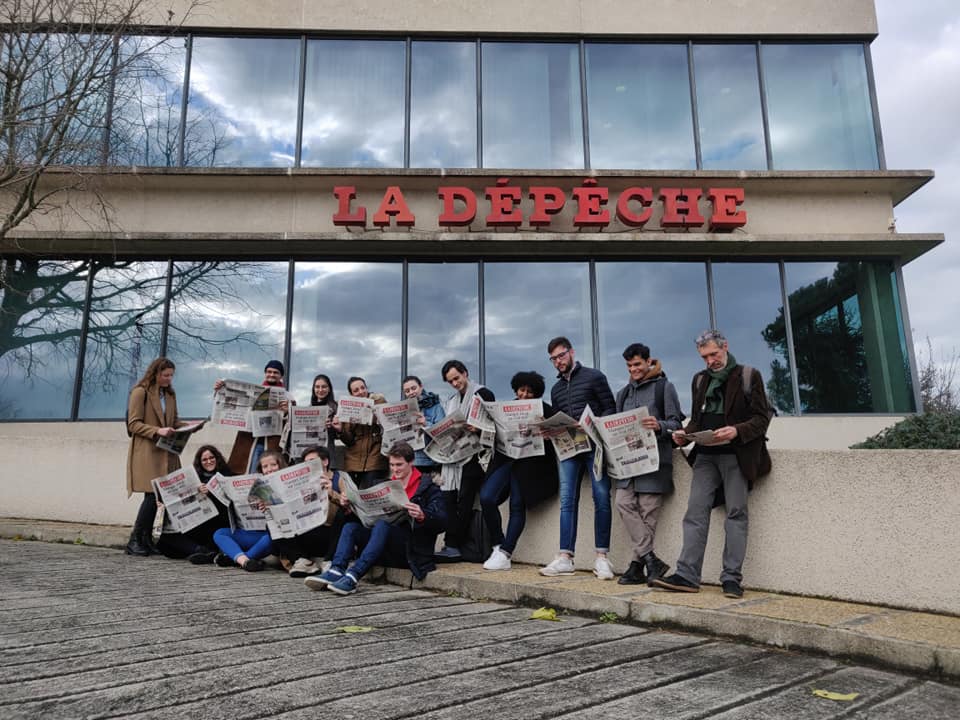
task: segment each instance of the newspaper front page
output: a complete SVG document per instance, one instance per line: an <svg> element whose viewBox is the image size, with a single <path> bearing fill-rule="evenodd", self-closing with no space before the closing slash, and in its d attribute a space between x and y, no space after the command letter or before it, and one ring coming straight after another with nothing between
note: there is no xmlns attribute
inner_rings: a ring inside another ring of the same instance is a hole
<svg viewBox="0 0 960 720"><path fill-rule="evenodd" d="M372 398L349 397L338 400L338 407L337 416L342 423L350 423L362 425L371 425L373 422L375 401Z"/></svg>
<svg viewBox="0 0 960 720"><path fill-rule="evenodd" d="M188 466L152 481L154 488L165 508L166 516L175 532L184 533L219 515L216 505L201 491L201 484L196 472L192 466Z"/></svg>
<svg viewBox="0 0 960 720"><path fill-rule="evenodd" d="M544 455L545 451L543 437L533 432L532 426L543 419L543 408L541 399L519 400L484 403L487 414L492 419L496 429L495 440L495 449L510 458L518 459Z"/></svg>
<svg viewBox="0 0 960 720"><path fill-rule="evenodd" d="M394 444L401 441L409 443L414 450L423 449L425 445L424 434L418 420L421 415L416 398L410 398L400 402L376 405L375 410L379 422L383 429L383 434L381 444L381 454L386 455Z"/></svg>
<svg viewBox="0 0 960 720"><path fill-rule="evenodd" d="M659 452L655 435L653 431L642 427L641 420L650 414L645 406L637 409L593 419L595 426L602 439L606 453L606 467L611 478L623 479L656 471L659 466Z"/></svg>
<svg viewBox="0 0 960 720"><path fill-rule="evenodd" d="M596 418L593 414L588 404L583 409L579 422L581 427L590 439L595 449L592 471L594 477L600 478L603 473L605 456L603 443L601 439L600 435L595 426Z"/></svg>
<svg viewBox="0 0 960 720"><path fill-rule="evenodd" d="M316 459L298 464L258 477L251 487L249 493L250 500L260 500L268 506L265 512L266 524L272 538L290 538L304 533L326 522L328 507L328 493L320 487L324 472L322 460Z"/></svg>
<svg viewBox="0 0 960 720"><path fill-rule="evenodd" d="M371 527L379 520L383 519L392 524L399 523L410 516L403 506L409 501L402 482L398 480L389 480L361 490L356 485L351 478L342 478L340 485L342 495L349 501L352 510L365 527Z"/></svg>
<svg viewBox="0 0 960 720"><path fill-rule="evenodd" d="M229 379L224 381L223 386L214 393L211 421L212 425L230 427L240 431L249 431L248 414L263 389L261 385Z"/></svg>
<svg viewBox="0 0 960 720"><path fill-rule="evenodd" d="M177 455L180 455L188 442L192 434L202 428L206 421L201 420L194 423L176 428L172 435L165 437L159 437L156 443L156 447Z"/></svg>
<svg viewBox="0 0 960 720"><path fill-rule="evenodd" d="M286 447L289 437L289 455L293 458L299 458L306 449L316 446L326 446L328 438L326 425L329 415L329 406L320 406L290 407L287 420L281 438L281 447Z"/></svg>
<svg viewBox="0 0 960 720"><path fill-rule="evenodd" d="M558 459L562 461L591 450L590 438L577 421L565 413L558 412L549 418L530 424L532 431L551 441L557 454Z"/></svg>
<svg viewBox="0 0 960 720"><path fill-rule="evenodd" d="M425 452L429 457L439 464L452 464L464 461L482 450L479 436L471 430L463 414L457 410L426 430L426 434L430 437L430 442L426 445Z"/></svg>
<svg viewBox="0 0 960 720"><path fill-rule="evenodd" d="M474 394L471 400L466 419L467 424L480 430L479 441L482 446L489 447L493 447L495 443L496 425L492 417L487 410L487 404L479 395Z"/></svg>
<svg viewBox="0 0 960 720"><path fill-rule="evenodd" d="M267 530L266 518L264 513L250 503L250 490L261 476L257 473L228 477L224 477L218 473L207 484L207 489L226 505L231 505L233 510L232 518L241 529L255 531Z"/></svg>

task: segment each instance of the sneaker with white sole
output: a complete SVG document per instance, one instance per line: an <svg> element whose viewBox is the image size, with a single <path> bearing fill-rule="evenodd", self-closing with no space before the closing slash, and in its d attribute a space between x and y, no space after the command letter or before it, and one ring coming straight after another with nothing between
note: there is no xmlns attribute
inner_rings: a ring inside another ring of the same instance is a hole
<svg viewBox="0 0 960 720"><path fill-rule="evenodd" d="M303 584L309 588L315 590L322 590L326 589L328 585L335 583L343 577L343 571L333 567L320 574L306 577Z"/></svg>
<svg viewBox="0 0 960 720"><path fill-rule="evenodd" d="M540 575L551 577L563 575L571 575L575 574L575 569L572 558L565 555L559 555L550 563L539 570Z"/></svg>
<svg viewBox="0 0 960 720"><path fill-rule="evenodd" d="M499 546L495 546L489 558L483 564L483 569L492 571L511 570L511 557L506 553L501 550Z"/></svg>
<svg viewBox="0 0 960 720"><path fill-rule="evenodd" d="M305 577L311 575L317 574L319 571L319 567L311 560L304 557L299 557L293 564L289 570L290 577L297 578Z"/></svg>
<svg viewBox="0 0 960 720"><path fill-rule="evenodd" d="M356 577L352 573L348 571L337 581L328 585L328 589L334 593L340 595L349 595L356 592L358 582Z"/></svg>
<svg viewBox="0 0 960 720"><path fill-rule="evenodd" d="M606 556L598 556L595 561L593 572L599 580L612 580L615 574L612 566Z"/></svg>

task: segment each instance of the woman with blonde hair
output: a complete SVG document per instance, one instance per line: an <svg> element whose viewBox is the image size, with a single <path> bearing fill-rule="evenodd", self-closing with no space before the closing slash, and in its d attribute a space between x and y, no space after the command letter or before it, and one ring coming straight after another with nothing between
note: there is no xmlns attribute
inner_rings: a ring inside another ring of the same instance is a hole
<svg viewBox="0 0 960 720"><path fill-rule="evenodd" d="M127 462L127 497L138 491L144 494L125 553L137 556L145 556L158 552L152 542L152 532L157 510L157 502L151 482L155 478L163 476L180 468L179 456L156 447L157 438L170 436L180 424L175 392L172 386L175 364L167 358L161 357L152 361L142 377L130 391L127 413L127 432L131 439Z"/></svg>

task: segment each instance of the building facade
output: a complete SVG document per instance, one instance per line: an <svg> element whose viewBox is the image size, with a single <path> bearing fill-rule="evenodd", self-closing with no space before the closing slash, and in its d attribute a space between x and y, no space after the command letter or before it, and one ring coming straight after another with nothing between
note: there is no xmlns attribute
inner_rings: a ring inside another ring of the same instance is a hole
<svg viewBox="0 0 960 720"><path fill-rule="evenodd" d="M137 71L118 77L79 133L96 141L77 144L70 166L47 172L45 188L84 178L41 213L34 213L2 241L5 275L0 360L0 420L59 422L68 437L74 421L122 419L128 389L157 354L175 359L181 413L207 415L216 377L257 378L268 358L284 359L293 393L305 403L314 374L327 373L341 394L350 375L363 375L371 388L397 399L402 376L412 372L441 392L440 365L450 357L464 360L474 376L505 398L514 372L535 369L551 378L545 343L556 334L571 337L581 362L603 368L615 386L626 378L620 353L631 341L649 344L689 406L689 379L700 366L692 340L704 327L722 327L737 358L760 369L782 417L888 418L918 410L918 390L901 267L943 240L943 236L897 233L892 208L931 179L932 171L886 168L870 55L877 28L872 1L738 2L603 0L357 3L293 1L265 3L220 0L197 9L174 36L163 40L146 28L116 46L144 57Z"/></svg>

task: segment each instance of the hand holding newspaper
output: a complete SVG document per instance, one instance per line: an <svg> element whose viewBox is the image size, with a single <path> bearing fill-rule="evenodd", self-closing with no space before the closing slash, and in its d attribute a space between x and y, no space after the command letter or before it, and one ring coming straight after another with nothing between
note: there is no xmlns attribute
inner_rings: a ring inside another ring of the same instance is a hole
<svg viewBox="0 0 960 720"><path fill-rule="evenodd" d="M492 420L495 427L495 449L508 457L516 459L544 455L544 444L542 435L533 432L531 428L533 424L543 419L543 408L541 399L517 400L500 402L487 402L483 404L487 414Z"/></svg>
<svg viewBox="0 0 960 720"><path fill-rule="evenodd" d="M215 505L201 490L201 484L196 472L192 466L188 466L152 481L154 488L165 508L166 515L175 532L184 533L217 516L218 511Z"/></svg>
<svg viewBox="0 0 960 720"><path fill-rule="evenodd" d="M282 405L290 399L282 387L265 387L251 383L233 380L225 380L222 385L214 394L211 418L213 424L250 432L256 437L263 437L269 435L278 435L282 432L283 416Z"/></svg>
<svg viewBox="0 0 960 720"><path fill-rule="evenodd" d="M551 441L557 454L558 459L562 461L591 450L590 438L577 421L565 413L557 412L549 418L533 422L528 425L531 431Z"/></svg>
<svg viewBox="0 0 960 720"><path fill-rule="evenodd" d="M289 454L291 458L299 458L306 449L317 445L326 446L328 439L326 424L329 414L329 406L319 406L291 407L288 414L288 418L281 435L281 447L286 447L289 437Z"/></svg>
<svg viewBox="0 0 960 720"><path fill-rule="evenodd" d="M725 440L717 440L714 431L710 430L706 430L692 433L687 433L682 430L678 430L675 434L679 440L685 444L689 442L693 442L699 445L707 446L718 445L727 445L731 441Z"/></svg>
<svg viewBox="0 0 960 720"><path fill-rule="evenodd" d="M365 527L372 527L378 520L383 519L392 524L398 523L409 517L406 507L409 501L402 482L398 480L389 480L361 490L351 479L343 477L340 484L341 494L349 503L351 509Z"/></svg>
<svg viewBox="0 0 960 720"><path fill-rule="evenodd" d="M290 466L265 475L260 475L249 488L248 501L251 505L258 501L268 506L264 514L267 528L272 538L288 538L300 535L326 522L329 499L327 491L320 486L325 474L321 459L314 460Z"/></svg>
<svg viewBox="0 0 960 720"><path fill-rule="evenodd" d="M338 400L338 407L337 416L341 423L350 423L362 425L371 425L373 422L375 401L371 398L355 397L346 397Z"/></svg>
<svg viewBox="0 0 960 720"><path fill-rule="evenodd" d="M394 444L401 441L406 442L415 450L424 448L425 443L423 431L417 420L421 415L416 398L410 398L400 402L376 405L375 412L379 422L383 429L383 434L381 444L381 454L386 455Z"/></svg>
<svg viewBox="0 0 960 720"><path fill-rule="evenodd" d="M606 451L606 468L611 478L623 479L656 471L659 466L659 452L656 437L653 431L642 426L642 418L649 416L648 408L644 407L593 419L594 426L600 436Z"/></svg>
<svg viewBox="0 0 960 720"><path fill-rule="evenodd" d="M236 523L240 529L255 531L267 530L267 524L264 512L250 502L250 490L261 476L255 473L237 476L225 477L217 473L207 484L208 491L226 505L232 505L233 512L231 518L231 524Z"/></svg>
<svg viewBox="0 0 960 720"><path fill-rule="evenodd" d="M470 429L463 414L458 409L425 431L431 439L425 449L425 453L438 464L451 464L465 461L482 450L479 436Z"/></svg>
<svg viewBox="0 0 960 720"><path fill-rule="evenodd" d="M172 434L165 437L159 437L156 443L156 447L177 455L181 454L187 443L191 435L203 428L207 420L203 419L187 425L176 428Z"/></svg>

